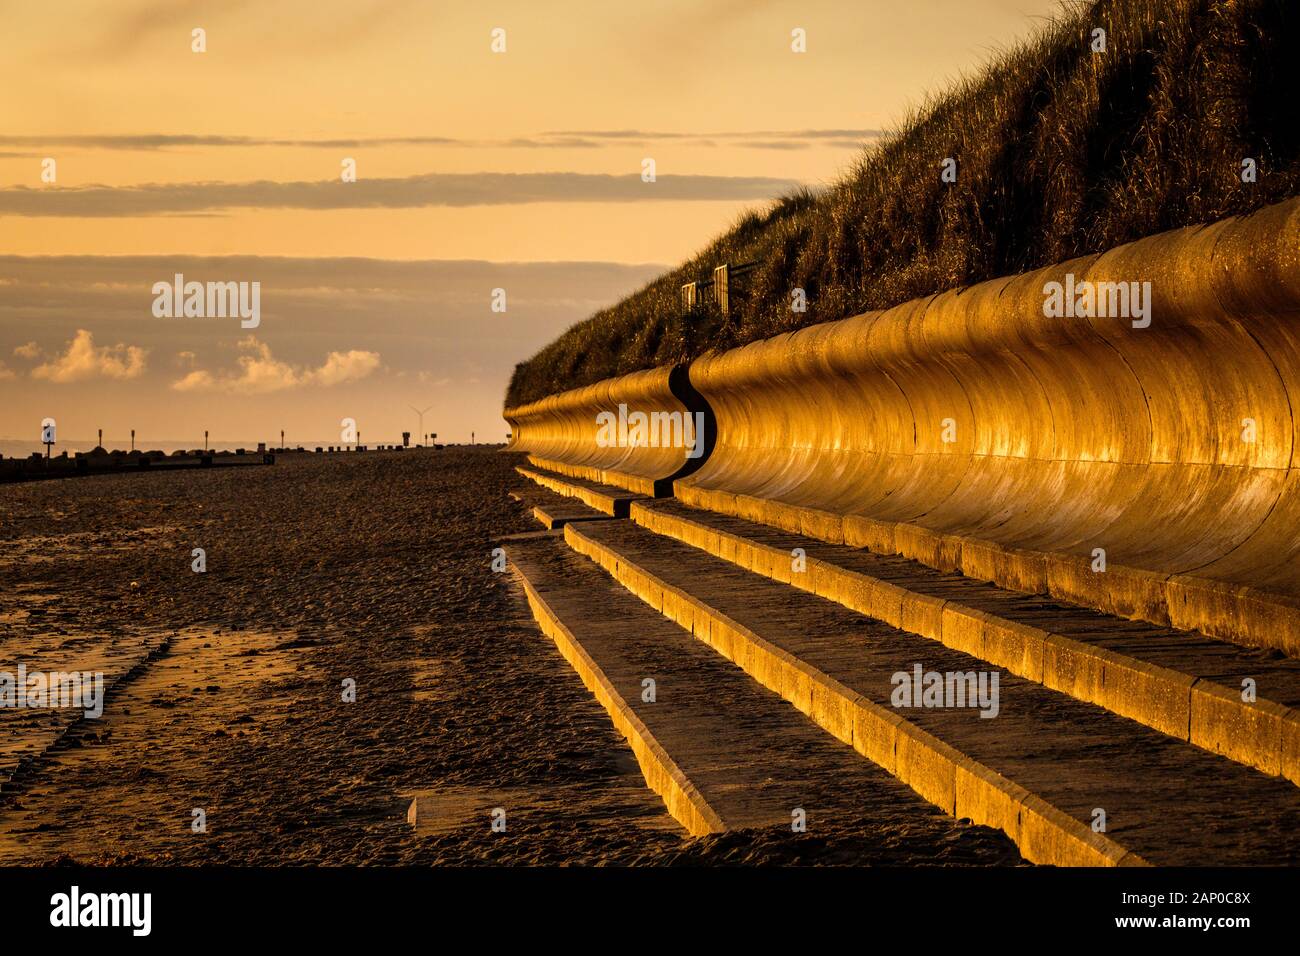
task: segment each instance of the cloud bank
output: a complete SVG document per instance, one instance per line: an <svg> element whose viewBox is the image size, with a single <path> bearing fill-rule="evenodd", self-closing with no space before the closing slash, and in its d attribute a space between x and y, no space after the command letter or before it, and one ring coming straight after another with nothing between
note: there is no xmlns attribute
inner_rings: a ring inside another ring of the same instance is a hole
<svg viewBox="0 0 1300 956"><path fill-rule="evenodd" d="M764 177L692 175L660 175L655 182L643 182L639 173L620 176L563 172L511 174L493 173L446 174L439 173L397 178L364 179L349 184L339 180L283 182L260 181L239 183L201 182L124 186L51 187L37 188L22 186L0 189L0 215L31 217L131 217L204 213L229 209L299 209L316 210L484 206L554 202L722 201L772 198L802 186L798 180Z"/></svg>
<svg viewBox="0 0 1300 956"><path fill-rule="evenodd" d="M489 149L599 149L636 143L669 142L704 147L739 146L747 148L793 149L810 148L817 145L853 149L883 135L879 128L681 132L636 129L555 131L498 139L481 139L440 136L402 136L310 138L283 138L196 134L0 135L0 147L71 148L131 151L159 151L188 148L248 148L267 147L335 149L392 147L396 146Z"/></svg>

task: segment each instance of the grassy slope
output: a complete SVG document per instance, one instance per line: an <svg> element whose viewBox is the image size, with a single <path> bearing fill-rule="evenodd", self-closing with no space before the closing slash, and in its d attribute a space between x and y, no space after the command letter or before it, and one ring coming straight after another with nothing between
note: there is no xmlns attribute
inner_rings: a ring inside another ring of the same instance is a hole
<svg viewBox="0 0 1300 956"><path fill-rule="evenodd" d="M1068 7L1057 21L935 101L861 156L839 183L819 195L788 196L763 212L751 212L694 258L614 306L574 326L514 371L505 402L511 406L637 369L692 359L708 349L731 347L784 331L896 304L912 298L1109 248L1153 233L1245 212L1300 193L1300 128L1293 119L1300 88L1300 4L1293 0L1100 0ZM707 278L718 263L762 260L745 301L726 318L715 312L681 317L678 290L683 282ZM1242 184L1239 173L1244 156L1259 162L1258 183ZM946 156L958 161L958 183L941 183L940 165ZM1099 26L1107 30L1107 53L1091 52L1091 31ZM807 292L808 311L792 313L790 291L798 286Z"/></svg>

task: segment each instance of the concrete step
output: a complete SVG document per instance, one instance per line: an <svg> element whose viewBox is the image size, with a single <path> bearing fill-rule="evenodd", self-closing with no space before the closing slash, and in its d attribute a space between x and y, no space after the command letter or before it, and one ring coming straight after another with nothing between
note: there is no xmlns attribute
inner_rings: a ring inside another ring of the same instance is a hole
<svg viewBox="0 0 1300 956"><path fill-rule="evenodd" d="M610 520L611 516L588 506L578 499L561 495L537 484L531 483L507 493L510 497L531 511L533 518L548 530L559 529L571 521Z"/></svg>
<svg viewBox="0 0 1300 956"><path fill-rule="evenodd" d="M633 503L630 516L639 525L742 567L983 659L1016 674L1260 770L1300 784L1300 663L1268 649L1248 648L1191 632L1125 619L1044 596L1012 591L954 573L946 573L897 555L880 555L665 500ZM1245 681L1253 682L1254 701L1242 700Z"/></svg>
<svg viewBox="0 0 1300 956"><path fill-rule="evenodd" d="M1300 792L1293 786L1026 679L991 669L984 660L871 618L623 521L568 526L563 534L571 547L595 560L628 589L800 709L830 733L886 769L948 813L1003 829L1030 861L1060 865L1100 865L1148 862L1160 865L1259 865L1300 863ZM997 716L986 720L980 708L965 706L895 707L897 674L908 679L918 667L925 672L998 675Z"/></svg>
<svg viewBox="0 0 1300 956"><path fill-rule="evenodd" d="M518 466L515 471L536 484L561 496L579 500L595 510L609 516L624 518L628 516L631 502L642 499L644 496L619 488L584 479L564 476L551 472Z"/></svg>
<svg viewBox="0 0 1300 956"><path fill-rule="evenodd" d="M951 820L918 798L888 774L865 761L658 614L565 545L557 535L537 534L509 538L505 544L510 566L523 587L537 621L607 711L631 747L650 787L663 798L671 814L693 835L768 826L790 830L797 810L805 813L809 835L848 824L880 834L878 862L1014 863L1020 860L1012 844L995 831ZM654 700L647 701L645 680L653 680ZM570 528L627 522L592 522Z"/></svg>
<svg viewBox="0 0 1300 956"><path fill-rule="evenodd" d="M543 472L594 483L632 492L638 495L653 497L671 496L673 487L672 479L666 475L657 478L620 469L573 463L533 454L529 454L527 460L531 466ZM663 470L664 461L659 461L659 468L644 462L649 471ZM668 472L675 471L680 461L667 468ZM668 449L659 449L661 460ZM675 459L680 453L673 455L670 451L666 457Z"/></svg>

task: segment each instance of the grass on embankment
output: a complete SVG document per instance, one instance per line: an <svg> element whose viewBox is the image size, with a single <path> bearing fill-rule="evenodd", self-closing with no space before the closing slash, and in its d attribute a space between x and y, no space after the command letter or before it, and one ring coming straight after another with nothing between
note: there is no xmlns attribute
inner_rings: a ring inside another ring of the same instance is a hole
<svg viewBox="0 0 1300 956"><path fill-rule="evenodd" d="M508 407L638 369L690 360L707 350L728 348L784 331L897 304L909 299L1099 251L1157 232L1243 213L1300 193L1300 128L1295 121L1295 98L1300 90L1300 4L1293 0L1102 0L1072 5L1036 36L998 56L986 69L934 100L859 157L841 181L819 194L797 194L744 217L695 257L617 304L574 326L528 361L517 365L506 397ZM746 283L747 295L725 318L716 309L682 318L678 295L682 283L709 278L715 264L761 261ZM941 183L941 165L947 156L958 163L956 184ZM1242 159L1258 162L1258 182L1242 183ZM807 312L791 311L791 291L806 290ZM1106 53L1092 53L1092 31L1106 29Z"/></svg>

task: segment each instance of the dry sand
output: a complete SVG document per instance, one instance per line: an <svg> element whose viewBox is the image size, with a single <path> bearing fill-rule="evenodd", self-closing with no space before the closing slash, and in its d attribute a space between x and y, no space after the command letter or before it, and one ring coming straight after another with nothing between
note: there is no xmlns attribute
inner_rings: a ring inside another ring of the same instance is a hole
<svg viewBox="0 0 1300 956"><path fill-rule="evenodd" d="M88 669L88 660L119 676L100 720L20 721L13 711L0 717L0 863L81 862L303 864L955 863L1018 858L1008 840L983 828L969 828L940 843L866 819L835 821L817 834L797 836L779 828L688 841L649 791L605 714L536 626L510 577L488 570L495 538L536 528L525 509L506 496L523 482L512 470L518 457L483 449L282 458L274 467L98 477L0 487L0 671L30 659L47 668ZM418 831L405 821L413 794L431 798ZM492 833L489 812L506 808L507 833ZM206 549L207 573L190 570L195 547ZM356 703L342 701L345 679L356 681ZM206 832L193 832L194 810L205 813Z"/></svg>

